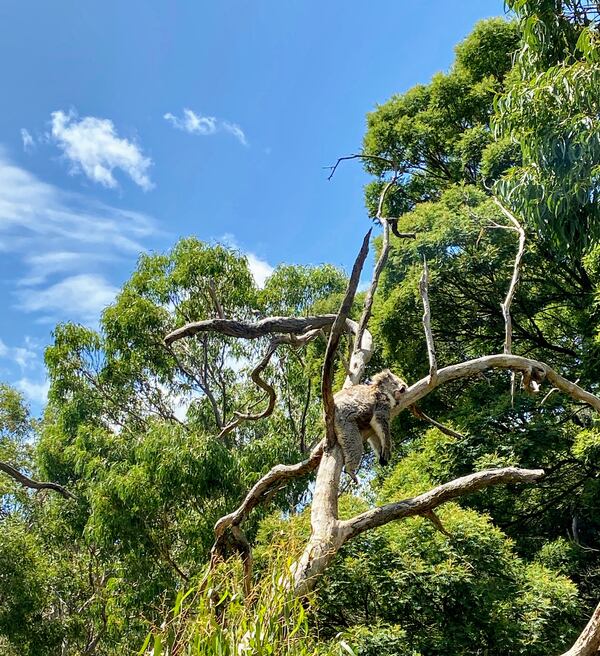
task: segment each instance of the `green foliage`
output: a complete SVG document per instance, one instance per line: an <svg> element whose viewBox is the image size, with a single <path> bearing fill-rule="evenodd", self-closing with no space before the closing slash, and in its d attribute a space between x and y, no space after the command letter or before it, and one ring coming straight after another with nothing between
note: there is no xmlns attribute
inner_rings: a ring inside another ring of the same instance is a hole
<svg viewBox="0 0 600 656"><path fill-rule="evenodd" d="M505 94L497 99L494 125L497 136L518 144L522 155L522 165L511 169L498 186L499 191L513 207L537 228L541 236L568 254L577 257L590 245L598 242L600 219L598 197L600 174L600 98L597 90L600 84L600 44L597 24L585 15L594 9L572 1L539 0L535 1L515 0L508 3L521 18L523 39L515 70L511 75Z"/></svg>
<svg viewBox="0 0 600 656"><path fill-rule="evenodd" d="M149 634L139 653L154 656L167 656L175 654L185 654L191 656L242 656L246 654L256 656L331 656L342 653L339 647L318 644L309 625L306 600L297 599L289 592L289 562L283 563L280 558L277 566L273 566L252 589L249 597L244 599L241 569L236 562L225 562L215 569L204 573L198 585L178 594L168 620Z"/></svg>
<svg viewBox="0 0 600 656"><path fill-rule="evenodd" d="M490 19L477 24L473 32L457 48L456 63L448 74L435 74L429 85L419 85L400 95L396 95L368 115L363 151L368 157L365 162L365 169L381 179L367 186L366 202L371 215L375 215L379 196L383 186L382 178L395 171L401 176L386 199L386 216L399 216L421 202L438 199L440 191L455 183L463 182L477 184L481 182L481 161L492 139L489 127L489 119L495 94L501 90L511 61L511 54L517 47L519 34L517 25L500 19ZM489 165L491 156L487 156L486 178L501 171ZM511 150L506 150L503 165L510 163Z"/></svg>

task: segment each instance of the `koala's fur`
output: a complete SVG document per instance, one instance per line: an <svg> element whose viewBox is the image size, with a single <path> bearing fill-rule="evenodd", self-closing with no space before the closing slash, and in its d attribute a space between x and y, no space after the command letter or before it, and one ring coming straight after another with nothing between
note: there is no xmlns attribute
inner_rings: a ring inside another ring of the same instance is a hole
<svg viewBox="0 0 600 656"><path fill-rule="evenodd" d="M390 414L391 408L397 405L407 386L404 381L387 369L373 376L371 384L356 385L340 391L334 396L335 410L335 428L337 439L343 453L346 472L357 482L356 473L364 451L363 441L367 440L376 454L380 464L384 465L389 462L391 455Z"/></svg>

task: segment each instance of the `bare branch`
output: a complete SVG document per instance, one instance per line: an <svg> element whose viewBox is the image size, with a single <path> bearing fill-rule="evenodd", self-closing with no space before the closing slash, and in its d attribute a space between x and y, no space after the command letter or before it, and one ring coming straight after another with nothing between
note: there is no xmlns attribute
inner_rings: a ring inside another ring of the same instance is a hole
<svg viewBox="0 0 600 656"><path fill-rule="evenodd" d="M217 315L220 319L224 319L225 317L224 311L222 306L218 298L214 281L210 280L208 284L208 291L215 308Z"/></svg>
<svg viewBox="0 0 600 656"><path fill-rule="evenodd" d="M403 239L416 239L416 233L404 233L399 232L398 228L398 224L399 218L387 218L386 220L390 225L392 233L398 238Z"/></svg>
<svg viewBox="0 0 600 656"><path fill-rule="evenodd" d="M252 487L239 507L233 512L219 519L214 529L217 539L228 527L241 524L253 509L267 497L271 491L279 487L281 483L298 478L316 469L322 457L324 446L323 440L313 450L307 460L291 465L276 465Z"/></svg>
<svg viewBox="0 0 600 656"><path fill-rule="evenodd" d="M590 620L572 647L566 652L561 656L596 656L600 650L600 604L598 604Z"/></svg>
<svg viewBox="0 0 600 656"><path fill-rule="evenodd" d="M361 272L368 252L371 230L369 230L364 237L359 253L355 261L344 298L331 330L325 354L324 361L321 386L325 417L326 429L326 444L330 449L336 442L334 423L334 405L332 387L333 379L334 359L339 343L340 337L344 329L353 303Z"/></svg>
<svg viewBox="0 0 600 656"><path fill-rule="evenodd" d="M341 523L340 527L345 541L350 539L368 530L402 518L426 513L448 501L498 484L535 482L544 475L544 471L540 469L534 470L521 469L513 467L482 471L462 477L441 485L421 495L402 501L388 504L369 510Z"/></svg>
<svg viewBox="0 0 600 656"><path fill-rule="evenodd" d="M519 233L519 244L513 267L513 273L510 285L505 300L501 304L501 308L505 323L505 332L504 353L509 354L512 352L512 322L510 309L516 290L519 281L521 269L521 264L525 248L525 242L526 236L524 230L514 215L494 196L494 202L511 222L512 226L500 226L496 224L494 227L502 227L515 230ZM514 398L514 373L511 379L511 393Z"/></svg>
<svg viewBox="0 0 600 656"><path fill-rule="evenodd" d="M15 468L8 464L0 461L0 471L4 472L19 483L25 487L38 490L43 489L49 489L57 492L67 499L76 499L76 497L64 487L56 483L50 482L40 482L32 479L19 471Z"/></svg>
<svg viewBox="0 0 600 656"><path fill-rule="evenodd" d="M363 336L371 316L373 302L381 273L387 261L390 246L389 239L390 226L387 220L382 218L383 205L385 201L386 196L397 180L397 173L392 178L385 186L380 195L377 213L375 218L379 221L383 228L383 239L382 248L380 254L373 271L372 280L366 295L363 312L359 321L358 328L355 339L353 353L360 350ZM352 364L350 369L352 372Z"/></svg>
<svg viewBox="0 0 600 656"><path fill-rule="evenodd" d="M426 259L424 257L424 266L419 285L421 295L424 309L424 313L422 318L426 339L429 363L429 372L430 382L434 383L437 376L437 362L434 342L431 327L431 314L428 293L428 268Z"/></svg>
<svg viewBox="0 0 600 656"><path fill-rule="evenodd" d="M262 378L261 374L269 363L272 356L275 352L280 344L287 344L297 347L305 345L320 334L321 330L315 329L296 337L295 335L283 335L272 338L268 348L260 363L254 368L251 374L251 378L255 384L266 392L269 400L266 408L262 412L254 414L248 413L235 412L236 418L224 427L219 434L219 438L230 432L245 421L257 421L271 415L275 407L277 397L274 388Z"/></svg>
<svg viewBox="0 0 600 656"><path fill-rule="evenodd" d="M268 317L256 322L252 322L223 319L212 319L189 323L169 333L163 340L167 346L178 340L199 333L214 332L237 338L248 339L255 339L277 333L299 335L312 330L327 328L333 324L337 315L332 314L312 316L299 318L295 317Z"/></svg>
<svg viewBox="0 0 600 656"><path fill-rule="evenodd" d="M431 383L428 376L409 387L403 395L401 401L392 411L394 416L404 409L414 404L431 392L435 388L452 380L473 376L492 369L506 369L528 373L535 370L552 385L575 400L584 402L600 413L600 398L599 398L566 379L546 364L542 362L510 354L496 354L467 361L440 369L435 382Z"/></svg>
<svg viewBox="0 0 600 656"><path fill-rule="evenodd" d="M414 405L410 409L414 416L423 420L427 422L439 430L444 434L459 439L464 439L463 435L451 429L430 417L424 413L421 409Z"/></svg>
<svg viewBox="0 0 600 656"><path fill-rule="evenodd" d="M390 160L386 158L379 156L375 155L359 154L352 154L348 156L339 157L334 165L326 168L330 168L330 175L328 176L328 180L332 179L339 165L344 161L352 160L357 159L369 159L380 162L388 164L395 168L395 164Z"/></svg>

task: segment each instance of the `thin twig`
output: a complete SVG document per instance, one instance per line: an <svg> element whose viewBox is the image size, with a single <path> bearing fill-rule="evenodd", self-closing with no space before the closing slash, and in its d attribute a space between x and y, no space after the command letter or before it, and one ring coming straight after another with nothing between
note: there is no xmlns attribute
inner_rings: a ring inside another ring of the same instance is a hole
<svg viewBox="0 0 600 656"><path fill-rule="evenodd" d="M423 260L424 264L423 271L420 281L419 286L424 309L424 313L422 319L426 339L429 363L429 371L430 381L434 383L437 376L437 362L435 348L431 326L431 314L428 293L428 284L429 278L427 262L425 256Z"/></svg>
<svg viewBox="0 0 600 656"><path fill-rule="evenodd" d="M412 405L410 409L414 416L423 420L427 422L439 430L444 434L462 440L466 438L461 434L435 420L427 415L420 409L416 405Z"/></svg>

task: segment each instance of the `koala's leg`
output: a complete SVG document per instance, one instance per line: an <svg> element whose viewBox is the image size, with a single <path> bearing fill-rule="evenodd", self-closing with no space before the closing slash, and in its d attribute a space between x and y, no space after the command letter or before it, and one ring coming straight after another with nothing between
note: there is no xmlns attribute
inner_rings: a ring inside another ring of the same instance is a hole
<svg viewBox="0 0 600 656"><path fill-rule="evenodd" d="M376 456L378 461L381 459L382 450L383 448L379 437L375 430L371 428L368 432L367 439L368 442Z"/></svg>
<svg viewBox="0 0 600 656"><path fill-rule="evenodd" d="M363 445L363 439L356 422L350 419L343 420L338 416L336 416L335 423L335 427L337 438L343 453L345 470L355 483L359 483L355 473L358 469L364 452Z"/></svg>
<svg viewBox="0 0 600 656"><path fill-rule="evenodd" d="M379 451L376 450L381 465L386 465L389 461L391 457L391 437L389 419L389 410L387 409L376 410L370 422L371 427L377 436L381 447Z"/></svg>

